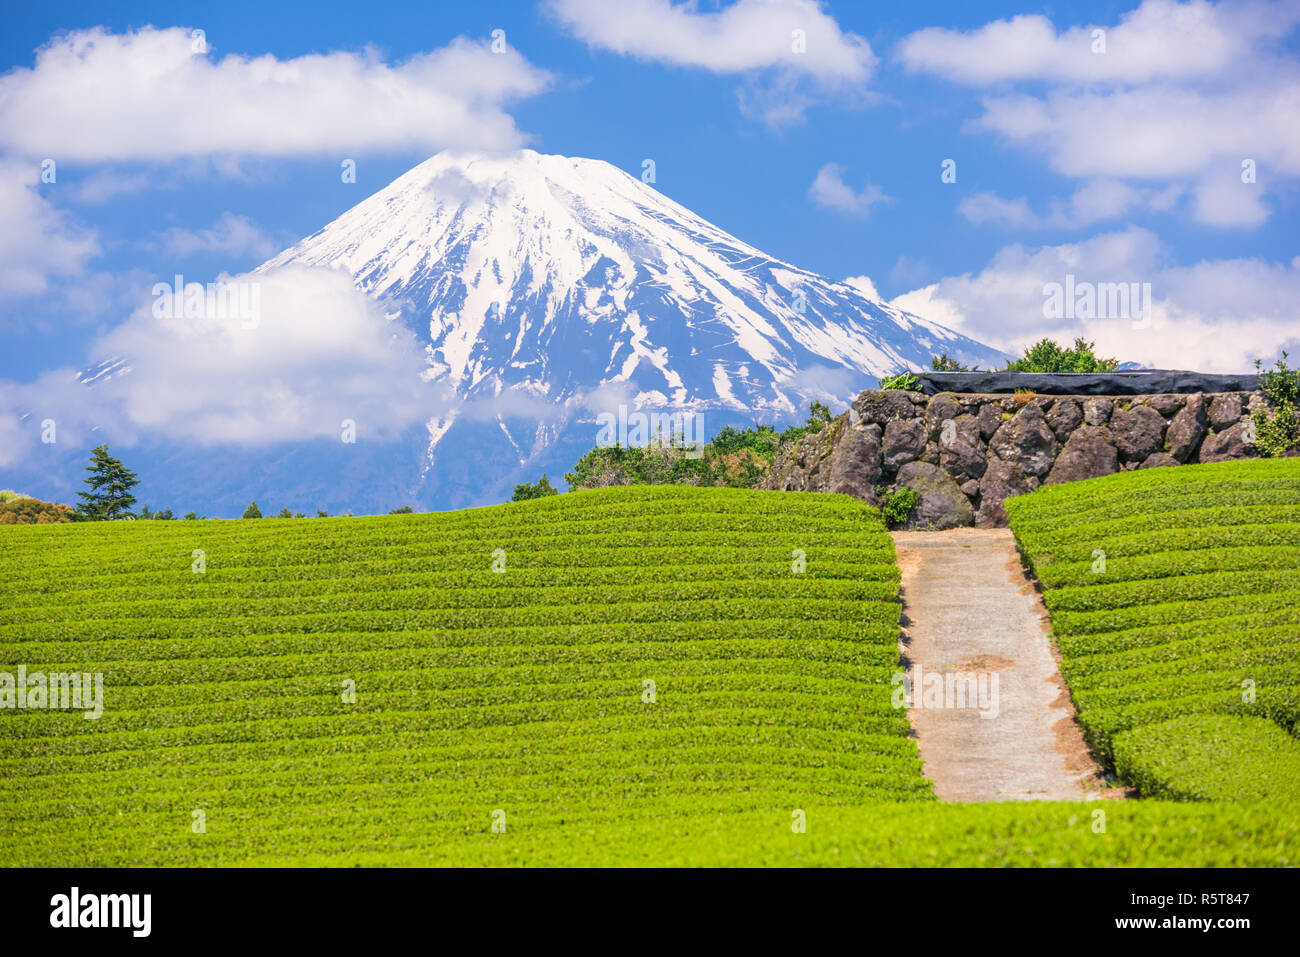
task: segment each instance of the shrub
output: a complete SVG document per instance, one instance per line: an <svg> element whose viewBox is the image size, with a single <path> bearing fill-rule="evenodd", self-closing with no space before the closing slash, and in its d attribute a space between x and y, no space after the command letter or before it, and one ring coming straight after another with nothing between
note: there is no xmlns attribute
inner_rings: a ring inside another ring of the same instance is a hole
<svg viewBox="0 0 1300 957"><path fill-rule="evenodd" d="M834 415L824 403L812 402L806 422L778 432L774 425L756 423L745 430L726 425L696 454L679 444L597 447L584 454L565 478L572 490L629 485L684 485L741 488L756 488L763 483L778 455L803 437L820 432L834 421Z"/></svg>
<svg viewBox="0 0 1300 957"><path fill-rule="evenodd" d="M1287 403L1293 406L1300 404L1300 369L1290 370L1287 364L1288 354L1284 349L1272 370L1262 371L1260 359L1255 361L1256 368L1259 372L1260 388L1269 403Z"/></svg>
<svg viewBox="0 0 1300 957"><path fill-rule="evenodd" d="M1094 343L1076 337L1073 348L1063 348L1047 337L1027 349L1022 358L1007 363L1004 370L1027 373L1088 373L1113 371L1118 365L1120 360L1113 358L1098 358L1094 352Z"/></svg>
<svg viewBox="0 0 1300 957"><path fill-rule="evenodd" d="M511 500L515 502L530 500L558 494L558 490L551 486L545 472L536 483L524 483L516 485Z"/></svg>
<svg viewBox="0 0 1300 957"><path fill-rule="evenodd" d="M1262 371L1260 359L1255 361L1260 388L1269 406L1268 414L1255 417L1256 446L1263 457L1275 457L1283 455L1300 441L1300 370L1290 370L1287 365L1288 352L1283 351L1272 370Z"/></svg>
<svg viewBox="0 0 1300 957"><path fill-rule="evenodd" d="M945 352L937 356L933 356L931 360L931 371L948 372L975 372L980 371L977 367L973 367L965 365L950 357Z"/></svg>
<svg viewBox="0 0 1300 957"><path fill-rule="evenodd" d="M1300 441L1300 415L1294 405L1283 402L1273 407L1269 414L1257 417L1255 423L1255 445L1263 457L1277 457L1283 455Z"/></svg>
<svg viewBox="0 0 1300 957"><path fill-rule="evenodd" d="M241 517L245 519L258 519L262 518L262 514L256 502L254 501L249 504Z"/></svg>
<svg viewBox="0 0 1300 957"><path fill-rule="evenodd" d="M896 375L883 377L879 381L880 390L919 391L923 390L918 377L909 371L905 371Z"/></svg>
<svg viewBox="0 0 1300 957"><path fill-rule="evenodd" d="M710 445L718 455L734 455L749 451L761 456L765 456L775 451L780 443L780 437L772 426L758 425L742 430L726 425L716 433Z"/></svg>
<svg viewBox="0 0 1300 957"><path fill-rule="evenodd" d="M0 497L0 525L51 524L75 521L75 514L69 506L46 502L26 496L16 496L6 499Z"/></svg>
<svg viewBox="0 0 1300 957"><path fill-rule="evenodd" d="M895 527L904 523L908 520L919 506L922 497L917 491L909 487L904 486L887 493L881 510L883 518L890 527Z"/></svg>

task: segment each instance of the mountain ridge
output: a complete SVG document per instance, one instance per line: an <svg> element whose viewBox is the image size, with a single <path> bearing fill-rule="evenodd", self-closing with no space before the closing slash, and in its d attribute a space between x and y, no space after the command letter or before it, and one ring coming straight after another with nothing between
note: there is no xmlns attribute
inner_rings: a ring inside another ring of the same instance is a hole
<svg viewBox="0 0 1300 957"><path fill-rule="evenodd" d="M341 270L312 290L359 288L376 308L370 320L391 324L394 375L411 384L391 391L405 404L382 429L374 426L386 400L366 389L385 350L373 345L365 374L343 388L355 407L310 394L303 408L317 417L312 433L269 440L176 439L176 431L130 436L131 463L146 480L142 501L212 514L239 516L250 499L300 510L375 512L406 504L422 509L456 508L502 502L518 482L561 476L608 431L600 423L635 412L692 413L692 435L709 437L723 427L801 422L812 400L843 409L881 374L925 366L936 351L987 367L1001 365L1001 353L882 302L861 289L768 256L608 163L521 151L507 154L441 153L423 162L251 272L282 295L266 319L273 331L303 269ZM88 390L106 389L119 402L132 395L135 376L147 376L137 393L145 398L160 369L155 355L143 373L131 349L144 327L75 377ZM52 495L72 495L75 471L50 459L11 480L20 485L54 484ZM374 394L358 443L341 444L334 426ZM300 309L291 321L303 324L278 347L314 333ZM349 375L348 361L335 354L332 374ZM242 346L237 338L219 361L232 362ZM270 396L276 381L250 384Z"/></svg>
<svg viewBox="0 0 1300 957"><path fill-rule="evenodd" d="M505 153L444 151L423 162L254 271L262 272L289 265L342 268L396 320L425 337L429 379L449 385L463 407L428 422L428 472L438 466L439 452L468 407L475 422L496 419L511 458L525 466L555 446L559 430L618 406L707 412L721 420L792 419L812 399L845 403L881 375L927 363L934 352L988 365L1002 353L866 295L862 290L767 255L605 161L520 151Z"/></svg>

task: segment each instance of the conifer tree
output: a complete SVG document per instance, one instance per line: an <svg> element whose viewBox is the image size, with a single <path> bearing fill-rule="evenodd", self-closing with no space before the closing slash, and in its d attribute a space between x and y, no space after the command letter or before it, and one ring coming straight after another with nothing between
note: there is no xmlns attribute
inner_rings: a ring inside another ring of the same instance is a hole
<svg viewBox="0 0 1300 957"><path fill-rule="evenodd" d="M125 467L121 461L111 456L106 445L100 445L91 451L91 464L85 469L90 474L84 481L90 491L77 493L82 500L76 511L81 520L101 521L135 517L131 511L137 500L129 493L139 483L136 474Z"/></svg>

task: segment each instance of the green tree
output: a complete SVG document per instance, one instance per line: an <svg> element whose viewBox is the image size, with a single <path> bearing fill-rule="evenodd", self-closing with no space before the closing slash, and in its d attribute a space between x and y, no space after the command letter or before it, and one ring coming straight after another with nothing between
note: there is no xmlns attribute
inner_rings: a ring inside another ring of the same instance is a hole
<svg viewBox="0 0 1300 957"><path fill-rule="evenodd" d="M1283 350L1273 370L1264 370L1258 358L1255 363L1259 378L1259 386L1269 407L1261 414L1254 417L1257 435L1256 444L1262 456L1269 457L1281 456L1300 443L1300 370L1292 370L1287 366L1288 353Z"/></svg>
<svg viewBox="0 0 1300 957"><path fill-rule="evenodd" d="M259 507L255 501L250 503L243 513L242 518L247 519L259 519L263 517Z"/></svg>
<svg viewBox="0 0 1300 957"><path fill-rule="evenodd" d="M949 356L945 352L933 357L932 355L931 366L932 371L947 372L960 372L979 371L978 368L973 368L959 362L955 359Z"/></svg>
<svg viewBox="0 0 1300 957"><path fill-rule="evenodd" d="M804 424L793 426L780 433L774 448L797 441L806 435L818 433L827 425L833 421L834 417L829 408L823 403L814 401L810 404L808 418ZM715 435L715 447L717 442Z"/></svg>
<svg viewBox="0 0 1300 957"><path fill-rule="evenodd" d="M1048 338L1044 338L1026 350L1022 358L1008 363L1004 371L1032 373L1091 373L1112 371L1120 364L1118 359L1096 357L1093 343L1077 337L1072 348L1063 348Z"/></svg>
<svg viewBox="0 0 1300 957"><path fill-rule="evenodd" d="M523 483L515 486L512 501L516 502L558 494L558 490L550 485L547 475L544 473L537 483Z"/></svg>
<svg viewBox="0 0 1300 957"><path fill-rule="evenodd" d="M762 484L777 456L806 435L819 433L836 419L830 409L822 402L812 402L805 422L778 432L774 425L758 423L743 429L724 425L696 455L679 445L613 446L593 448L582 456L565 478L571 489L586 489L639 484L671 484L719 487L754 488ZM520 490L533 487L519 486Z"/></svg>
<svg viewBox="0 0 1300 957"><path fill-rule="evenodd" d="M77 508L77 515L81 520L100 521L134 517L132 510L137 500L129 493L139 483L136 474L125 467L121 461L111 456L106 445L100 445L91 451L91 463L86 469L89 475L84 481L90 491L76 493L83 500Z"/></svg>
<svg viewBox="0 0 1300 957"><path fill-rule="evenodd" d="M413 508L408 504L407 504L389 511L389 515L402 514L413 514Z"/></svg>

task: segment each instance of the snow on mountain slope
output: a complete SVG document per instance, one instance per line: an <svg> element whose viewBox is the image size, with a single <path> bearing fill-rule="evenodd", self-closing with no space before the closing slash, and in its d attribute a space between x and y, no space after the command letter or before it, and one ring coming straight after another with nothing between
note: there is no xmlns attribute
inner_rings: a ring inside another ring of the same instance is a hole
<svg viewBox="0 0 1300 957"><path fill-rule="evenodd" d="M451 396L450 408L426 422L418 449L403 449L397 460L420 458L419 475L409 476L409 494L423 506L454 507L501 500L515 482L546 472L558 477L595 443L597 413L629 409L702 412L709 434L724 425L799 420L813 398L842 408L880 376L907 367L926 368L936 351L985 365L1000 363L1000 352L875 299L849 283L832 281L758 251L608 163L521 151L508 153L442 152L255 270L262 273L290 264L341 269L425 342L429 391ZM374 484L404 477L382 470L377 451Z"/></svg>
<svg viewBox="0 0 1300 957"><path fill-rule="evenodd" d="M452 386L464 407L428 425L432 452L466 411L478 422L495 418L520 462L551 445L562 423L591 417L619 394L640 407L727 411L747 421L793 418L813 397L845 403L880 375L927 365L938 351L987 365L1002 354L942 327L868 297L858 289L772 258L720 229L609 163L522 151L505 154L444 152L419 165L314 234L261 266L259 272L292 263L345 269L397 319L428 335L429 377Z"/></svg>

